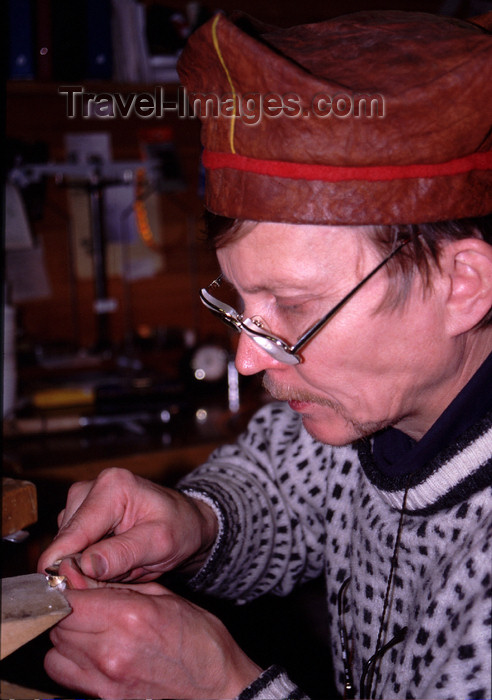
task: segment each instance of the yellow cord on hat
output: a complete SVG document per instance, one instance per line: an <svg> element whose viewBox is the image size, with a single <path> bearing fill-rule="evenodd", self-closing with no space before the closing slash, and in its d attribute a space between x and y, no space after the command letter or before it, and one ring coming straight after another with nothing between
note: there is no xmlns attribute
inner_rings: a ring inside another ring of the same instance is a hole
<svg viewBox="0 0 492 700"><path fill-rule="evenodd" d="M212 35L214 47L224 70L233 95L233 113L230 125L229 134L229 140L231 152L236 153L234 145L234 133L236 114L236 92L228 69L226 65L220 49L216 28L218 22L220 17L219 13L215 18L212 24Z"/></svg>

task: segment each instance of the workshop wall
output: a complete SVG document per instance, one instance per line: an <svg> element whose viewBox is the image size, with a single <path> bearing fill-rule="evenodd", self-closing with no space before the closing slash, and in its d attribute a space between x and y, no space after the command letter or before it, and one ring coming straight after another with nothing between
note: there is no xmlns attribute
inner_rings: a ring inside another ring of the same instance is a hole
<svg viewBox="0 0 492 700"><path fill-rule="evenodd" d="M75 115L69 117L67 95L58 93L61 85L77 85L82 91L122 95L123 100L135 93L152 93L156 85L163 86L169 99L176 99L178 83L161 80L122 82L122 59L115 64L115 55L129 58L131 46L120 47L120 53L104 44L104 38L94 33L87 7L111 10L110 1L79 0L68 3L56 0L10 1L9 6L32 8L29 18L34 51L11 72L7 87L6 127L9 168L16 163L49 162L67 164L66 134L106 132L115 161L144 159L150 147L157 142L170 148L180 173L178 186L152 193L143 200L142 215L149 230L139 229L132 246L109 244L107 294L114 306L107 315L110 342L118 344L171 329L191 330L199 338L225 333L198 303L197 290L212 279L217 268L213 254L200 238L203 184L200 169L199 123L167 113L164 118L142 119L134 111L125 118L108 118L84 115L80 107ZM69 177L51 176L21 188L35 248L40 249L49 289L16 302L20 333L26 342L92 347L98 343L98 317L94 312L95 282L91 264L91 238L88 194L76 189ZM303 3L224 0L219 5L225 11L242 10L265 21L285 26L303 22L311 22L362 9L389 9L441 11L464 17L484 3L461 0L415 0L368 2L361 0L307 0ZM175 38L193 10L194 22L202 21L216 9L215 3L159 2L148 0L143 3L151 30L146 39L159 52L159 36L170 36L157 22L171 22ZM106 47L106 63L88 65L80 63L80 48L83 41ZM154 57L159 67L149 68L151 77L172 75L172 70L159 63L163 56ZM25 16L22 33L11 28L11 35L25 41ZM112 8L130 6L133 0L117 0ZM55 52L55 43L62 30L64 41ZM183 26L177 48L187 30ZM53 51L44 49L53 41ZM60 64L59 54L67 59ZM34 288L34 277L28 280Z"/></svg>

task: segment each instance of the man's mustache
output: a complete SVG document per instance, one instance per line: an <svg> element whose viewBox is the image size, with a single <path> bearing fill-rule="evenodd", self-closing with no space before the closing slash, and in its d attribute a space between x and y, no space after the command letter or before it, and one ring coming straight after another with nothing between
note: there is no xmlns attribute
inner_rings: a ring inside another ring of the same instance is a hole
<svg viewBox="0 0 492 700"><path fill-rule="evenodd" d="M295 400L336 408L336 405L332 401L303 389L300 389L286 385L280 385L265 372L262 382L263 386L271 395L275 400L284 401Z"/></svg>

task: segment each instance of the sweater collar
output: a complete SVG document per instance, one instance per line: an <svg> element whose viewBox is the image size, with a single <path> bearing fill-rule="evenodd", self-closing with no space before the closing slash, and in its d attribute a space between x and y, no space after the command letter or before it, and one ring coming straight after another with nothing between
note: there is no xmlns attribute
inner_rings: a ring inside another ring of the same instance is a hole
<svg viewBox="0 0 492 700"><path fill-rule="evenodd" d="M386 475L377 469L372 453L370 440L361 440L357 445L361 464L366 476L384 500L397 509L401 508L406 487L410 483L407 500L407 511L415 513L432 513L462 503L475 493L490 487L492 480L492 411L484 419L473 426L419 470L409 475Z"/></svg>

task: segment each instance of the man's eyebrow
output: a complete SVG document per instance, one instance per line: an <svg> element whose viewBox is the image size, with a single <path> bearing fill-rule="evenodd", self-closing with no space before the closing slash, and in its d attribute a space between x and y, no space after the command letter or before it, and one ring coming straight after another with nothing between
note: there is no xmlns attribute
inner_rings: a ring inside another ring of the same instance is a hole
<svg viewBox="0 0 492 700"><path fill-rule="evenodd" d="M243 290L244 292L252 294L265 291L270 291L270 288L265 285L255 285L250 287L244 287ZM225 273L221 273L220 277L224 284L229 285L234 291L238 292L236 285L229 279Z"/></svg>
<svg viewBox="0 0 492 700"><path fill-rule="evenodd" d="M259 284L243 287L242 291L247 294L268 293L278 297L284 296L288 297L297 293L310 294L312 290L307 290L305 284L301 283L297 286L291 280L288 284L279 282L274 285L268 283L264 284ZM224 283L229 285L234 290L239 293L237 287L229 280L225 274L222 274L222 279Z"/></svg>

